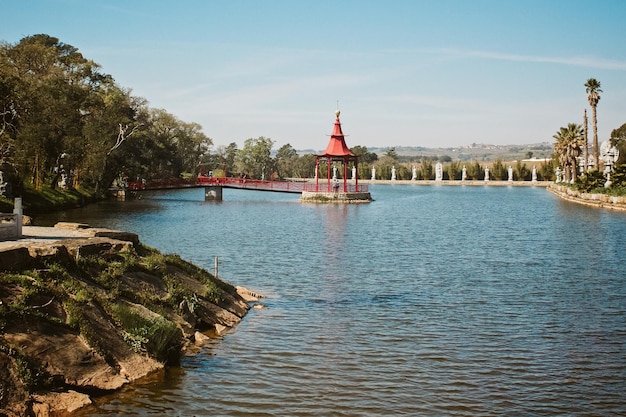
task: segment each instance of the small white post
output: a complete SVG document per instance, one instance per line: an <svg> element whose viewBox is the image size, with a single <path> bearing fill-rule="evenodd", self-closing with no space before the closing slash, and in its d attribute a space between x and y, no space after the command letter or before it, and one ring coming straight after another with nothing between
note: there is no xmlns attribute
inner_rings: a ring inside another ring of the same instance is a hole
<svg viewBox="0 0 626 417"><path fill-rule="evenodd" d="M218 258L219 257L215 256L214 263L214 274L215 278L218 278Z"/></svg>
<svg viewBox="0 0 626 417"><path fill-rule="evenodd" d="M16 218L16 233L18 238L22 238L22 217L23 213L22 204L22 197L18 197L14 199L14 209L13 213L17 215Z"/></svg>

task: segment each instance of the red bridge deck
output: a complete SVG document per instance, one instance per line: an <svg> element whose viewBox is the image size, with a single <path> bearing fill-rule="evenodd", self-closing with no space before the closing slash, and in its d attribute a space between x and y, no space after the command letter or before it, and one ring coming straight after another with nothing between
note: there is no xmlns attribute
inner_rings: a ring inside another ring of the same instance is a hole
<svg viewBox="0 0 626 417"><path fill-rule="evenodd" d="M153 180L145 182L138 181L128 182L128 189L132 191L167 189L192 188L208 186L220 186L225 188L246 189L265 191L293 193L312 192L331 192L331 185L325 182L320 182L318 186L314 183L294 181L278 181L258 180L228 177L201 177L186 179L158 180ZM358 188L353 184L346 184L346 188L345 192L368 192L368 186L359 184ZM340 183L339 192L344 192L343 187L343 183Z"/></svg>

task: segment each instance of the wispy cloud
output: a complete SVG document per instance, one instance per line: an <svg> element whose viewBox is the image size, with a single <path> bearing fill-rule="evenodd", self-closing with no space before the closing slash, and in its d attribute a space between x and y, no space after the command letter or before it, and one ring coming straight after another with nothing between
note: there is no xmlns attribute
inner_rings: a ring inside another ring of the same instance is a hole
<svg viewBox="0 0 626 417"><path fill-rule="evenodd" d="M626 69L626 61L615 60L590 56L582 56L562 57L513 54L475 50L445 49L430 50L430 51L453 57L475 57L501 61L507 61L537 63L546 63L580 67L622 71Z"/></svg>

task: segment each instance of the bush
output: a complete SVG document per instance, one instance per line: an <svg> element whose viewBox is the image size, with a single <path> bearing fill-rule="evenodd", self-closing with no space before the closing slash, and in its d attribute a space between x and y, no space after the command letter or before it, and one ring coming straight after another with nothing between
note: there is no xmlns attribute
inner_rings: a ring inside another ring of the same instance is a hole
<svg viewBox="0 0 626 417"><path fill-rule="evenodd" d="M598 190L599 192L603 192L604 188L604 184L606 181L604 174L597 170L591 170L586 173L581 175L577 177L575 184L575 188L580 191L589 193L594 190Z"/></svg>
<svg viewBox="0 0 626 417"><path fill-rule="evenodd" d="M611 178L613 183L613 187L622 188L626 188L626 164L617 164L614 168Z"/></svg>
<svg viewBox="0 0 626 417"><path fill-rule="evenodd" d="M125 340L131 347L134 351L139 352L144 350L159 361L166 362L172 362L177 360L182 342L182 333L178 327L172 322L161 316L152 318L146 318L128 306L123 304L117 304L111 307L113 315L120 324L124 330L123 336Z"/></svg>

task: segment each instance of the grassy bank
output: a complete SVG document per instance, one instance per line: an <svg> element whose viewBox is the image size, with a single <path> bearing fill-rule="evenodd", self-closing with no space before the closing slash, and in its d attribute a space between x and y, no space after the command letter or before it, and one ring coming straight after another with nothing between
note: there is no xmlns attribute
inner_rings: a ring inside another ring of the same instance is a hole
<svg viewBox="0 0 626 417"><path fill-rule="evenodd" d="M88 203L96 201L95 193L91 190L79 189L72 190L54 189L47 188L42 190L37 190L26 187L19 197L22 197L22 202L25 214L30 215L83 206ZM5 213L13 213L14 199L0 198L0 212Z"/></svg>
<svg viewBox="0 0 626 417"><path fill-rule="evenodd" d="M0 252L0 416L13 417L29 415L48 416L65 415L66 411L90 403L90 396L112 391L169 365L175 365L187 347L208 337L198 332L214 332L236 325L246 313L249 307L233 286L175 255L163 254L140 243L137 236L126 232L97 230L92 237L66 239L62 241L17 243Z"/></svg>

